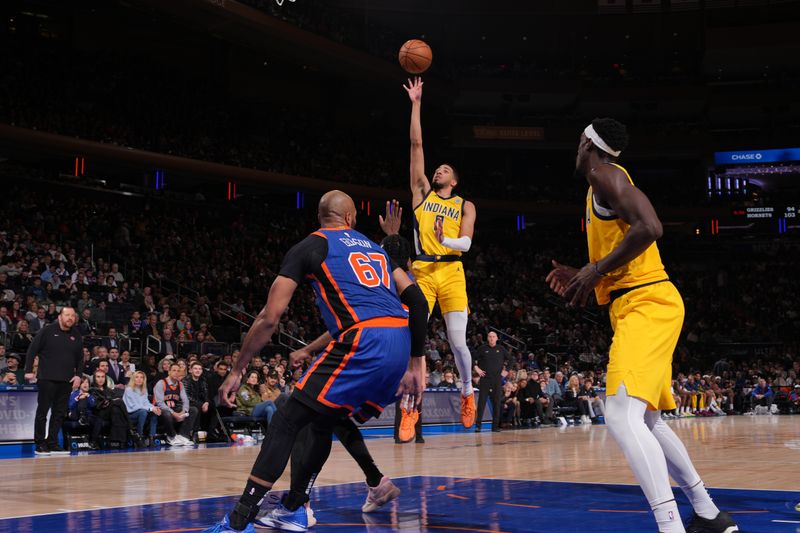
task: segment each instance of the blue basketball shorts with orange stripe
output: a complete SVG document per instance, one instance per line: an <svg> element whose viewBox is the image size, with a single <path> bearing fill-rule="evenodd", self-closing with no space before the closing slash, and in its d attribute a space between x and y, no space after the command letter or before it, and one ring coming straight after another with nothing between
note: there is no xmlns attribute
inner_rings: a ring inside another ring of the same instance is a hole
<svg viewBox="0 0 800 533"><path fill-rule="evenodd" d="M401 379L408 367L411 343L407 319L388 317L367 320L357 324L343 332L320 353L299 381L293 393L294 397L324 415L352 415L360 421L379 416L385 406L396 401L396 392Z"/></svg>

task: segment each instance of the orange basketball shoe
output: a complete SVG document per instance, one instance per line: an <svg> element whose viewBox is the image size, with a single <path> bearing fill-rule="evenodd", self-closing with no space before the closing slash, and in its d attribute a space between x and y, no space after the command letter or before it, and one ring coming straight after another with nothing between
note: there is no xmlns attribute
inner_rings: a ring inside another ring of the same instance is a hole
<svg viewBox="0 0 800 533"><path fill-rule="evenodd" d="M465 428L469 428L475 424L476 408L473 393L466 397L461 396L461 418L462 424Z"/></svg>
<svg viewBox="0 0 800 533"><path fill-rule="evenodd" d="M398 434L398 438L403 442L409 442L415 438L415 426L419 419L419 411L413 408L410 411L404 408L401 408L401 419Z"/></svg>

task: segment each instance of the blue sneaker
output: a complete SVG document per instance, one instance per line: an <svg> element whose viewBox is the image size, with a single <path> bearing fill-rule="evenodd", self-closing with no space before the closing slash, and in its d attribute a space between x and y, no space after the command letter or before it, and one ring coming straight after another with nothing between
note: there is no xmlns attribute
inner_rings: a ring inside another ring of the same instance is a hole
<svg viewBox="0 0 800 533"><path fill-rule="evenodd" d="M256 519L255 523L258 527L262 527L294 532L304 532L308 531L308 514L306 509L303 505L295 511L290 511L282 504L278 504L268 513L262 517Z"/></svg>
<svg viewBox="0 0 800 533"><path fill-rule="evenodd" d="M229 516L226 514L222 520L218 523L213 526L202 531L202 533L255 533L255 529L253 523L249 524L242 530L235 529L231 527L229 520Z"/></svg>

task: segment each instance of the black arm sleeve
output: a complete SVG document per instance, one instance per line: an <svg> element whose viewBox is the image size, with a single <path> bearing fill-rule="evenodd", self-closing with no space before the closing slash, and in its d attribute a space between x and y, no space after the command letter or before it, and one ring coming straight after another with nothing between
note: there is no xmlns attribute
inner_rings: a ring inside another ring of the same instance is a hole
<svg viewBox="0 0 800 533"><path fill-rule="evenodd" d="M428 304L424 295L417 285L412 284L405 289L400 296L401 302L409 308L409 328L411 332L411 357L421 357L425 355L424 350L426 339L428 315Z"/></svg>

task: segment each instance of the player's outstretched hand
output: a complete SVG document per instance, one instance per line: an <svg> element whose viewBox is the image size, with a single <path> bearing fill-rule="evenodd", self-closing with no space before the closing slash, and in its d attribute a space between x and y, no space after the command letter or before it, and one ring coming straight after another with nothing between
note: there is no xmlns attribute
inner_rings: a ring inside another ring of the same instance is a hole
<svg viewBox="0 0 800 533"><path fill-rule="evenodd" d="M235 399L236 401L236 394L239 388L241 377L237 371L233 370L227 377L219 389L219 405L234 408L236 407Z"/></svg>
<svg viewBox="0 0 800 533"><path fill-rule="evenodd" d="M402 397L406 395L412 396L414 400L414 407L419 408L422 402L422 398L425 388L425 368L424 357L412 357L408 369L401 380L400 384L396 393L396 397Z"/></svg>
<svg viewBox="0 0 800 533"><path fill-rule="evenodd" d="M569 305L577 307L585 307L595 287L601 278L596 269L594 263L589 263L578 271L570 281L563 294L563 297L570 300Z"/></svg>
<svg viewBox="0 0 800 533"><path fill-rule="evenodd" d="M292 368L297 368L312 357L311 353L306 346L290 353L290 364Z"/></svg>
<svg viewBox="0 0 800 533"><path fill-rule="evenodd" d="M402 208L399 201L395 199L386 202L386 206L385 217L379 215L379 225L386 235L395 235L399 233L402 217Z"/></svg>
<svg viewBox="0 0 800 533"><path fill-rule="evenodd" d="M420 79L422 78L418 76L412 79L408 79L408 85L402 85L407 92L411 101L414 102L420 102L422 97L422 89L424 82Z"/></svg>
<svg viewBox="0 0 800 533"><path fill-rule="evenodd" d="M568 285L578 272L578 269L573 267L561 264L554 260L552 260L553 269L547 276L545 281L549 284L550 288L559 295L563 297Z"/></svg>
<svg viewBox="0 0 800 533"><path fill-rule="evenodd" d="M443 226L443 221L441 218L437 218L434 223L434 231L438 242L443 243L444 239Z"/></svg>

